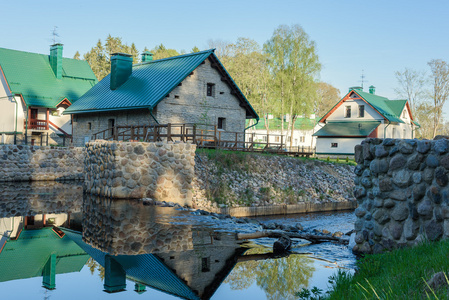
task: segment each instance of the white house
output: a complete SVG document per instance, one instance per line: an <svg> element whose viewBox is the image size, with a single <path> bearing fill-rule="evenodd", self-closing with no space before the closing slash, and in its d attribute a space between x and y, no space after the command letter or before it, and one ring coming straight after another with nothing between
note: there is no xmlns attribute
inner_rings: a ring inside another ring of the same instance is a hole
<svg viewBox="0 0 449 300"><path fill-rule="evenodd" d="M316 150L316 155L354 155L354 147L367 137L390 138L414 138L414 132L420 125L415 122L407 100L390 100L387 98L375 95L375 87L370 85L369 93L364 92L361 87L356 87L350 88L349 92L327 113L319 120L320 129L313 135L317 137Z"/></svg>

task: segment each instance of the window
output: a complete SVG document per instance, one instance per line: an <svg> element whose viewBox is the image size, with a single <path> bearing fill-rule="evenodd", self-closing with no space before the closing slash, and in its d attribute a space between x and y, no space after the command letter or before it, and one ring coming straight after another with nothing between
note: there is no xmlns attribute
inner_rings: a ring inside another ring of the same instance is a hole
<svg viewBox="0 0 449 300"><path fill-rule="evenodd" d="M305 141L305 136L300 136L300 143L304 143Z"/></svg>
<svg viewBox="0 0 449 300"><path fill-rule="evenodd" d="M207 83L207 96L214 97L215 97L215 84L213 83Z"/></svg>
<svg viewBox="0 0 449 300"><path fill-rule="evenodd" d="M338 143L331 143L331 148L338 148Z"/></svg>
<svg viewBox="0 0 449 300"><path fill-rule="evenodd" d="M205 257L201 259L201 267L202 265L201 270L203 272L209 272L210 270L210 257Z"/></svg>
<svg viewBox="0 0 449 300"><path fill-rule="evenodd" d="M90 122L88 122L88 130L91 130L92 128L92 123Z"/></svg>
<svg viewBox="0 0 449 300"><path fill-rule="evenodd" d="M217 129L220 129L225 130L226 124L226 118L218 118L217 127Z"/></svg>
<svg viewBox="0 0 449 300"><path fill-rule="evenodd" d="M291 136L287 137L287 142L290 142L291 141L291 137L289 137Z"/></svg>
<svg viewBox="0 0 449 300"><path fill-rule="evenodd" d="M115 119L108 119L108 126L110 134L110 136L114 136L114 135Z"/></svg>
<svg viewBox="0 0 449 300"><path fill-rule="evenodd" d="M362 118L364 117L364 105L359 105L359 117Z"/></svg>
<svg viewBox="0 0 449 300"><path fill-rule="evenodd" d="M275 142L280 142L280 137L278 136L275 137Z"/></svg>
<svg viewBox="0 0 449 300"><path fill-rule="evenodd" d="M174 97L175 99L179 99L179 95L175 95Z"/></svg>
<svg viewBox="0 0 449 300"><path fill-rule="evenodd" d="M294 139L294 144L297 145L298 143L298 139Z"/></svg>
<svg viewBox="0 0 449 300"><path fill-rule="evenodd" d="M403 138L406 138L406 129L403 129Z"/></svg>
<svg viewBox="0 0 449 300"><path fill-rule="evenodd" d="M351 106L346 106L345 109L346 107L345 112L345 118L351 118Z"/></svg>
<svg viewBox="0 0 449 300"><path fill-rule="evenodd" d="M267 142L267 136L263 136L263 142Z"/></svg>
<svg viewBox="0 0 449 300"><path fill-rule="evenodd" d="M396 136L396 128L393 128L392 131L392 138L395 138Z"/></svg>
<svg viewBox="0 0 449 300"><path fill-rule="evenodd" d="M406 118L406 110L404 109L402 114L402 118Z"/></svg>

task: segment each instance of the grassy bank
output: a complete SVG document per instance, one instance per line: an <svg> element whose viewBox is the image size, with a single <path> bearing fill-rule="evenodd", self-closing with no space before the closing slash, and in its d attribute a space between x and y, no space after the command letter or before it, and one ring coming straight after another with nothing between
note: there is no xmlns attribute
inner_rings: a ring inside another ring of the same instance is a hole
<svg viewBox="0 0 449 300"><path fill-rule="evenodd" d="M434 274L442 271L447 273L449 270L449 240L431 243L426 243L413 248L401 249L386 253L366 256L358 262L358 270L353 276L345 272L341 272L332 279L333 283L333 290L327 299L449 299L449 291L447 285L439 288L429 289L426 282L430 280Z"/></svg>

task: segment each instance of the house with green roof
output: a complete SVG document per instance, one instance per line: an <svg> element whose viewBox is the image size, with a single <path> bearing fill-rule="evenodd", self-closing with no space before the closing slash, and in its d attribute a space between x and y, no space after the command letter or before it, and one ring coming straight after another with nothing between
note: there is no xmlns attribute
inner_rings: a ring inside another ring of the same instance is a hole
<svg viewBox="0 0 449 300"><path fill-rule="evenodd" d="M65 111L65 113L73 115L73 140L75 145L82 145L89 140L94 133L109 130L111 137L115 126L133 126L163 124L215 124L219 130L230 132L244 132L246 119L258 119L259 117L214 53L214 49L204 51L156 60L152 60L152 54L148 52L142 53L142 63L133 65L131 56L127 54L117 53L111 55L111 73L102 80Z"/></svg>
<svg viewBox="0 0 449 300"><path fill-rule="evenodd" d="M62 137L70 137L72 129L70 116L62 114L66 108L73 104L76 100L97 83L97 79L87 62L62 57L63 49L63 44L53 44L50 49L50 55L26 52L8 49L0 48L0 143L40 143L42 137L49 137L49 143L57 144L62 142Z"/></svg>
<svg viewBox="0 0 449 300"><path fill-rule="evenodd" d="M414 138L414 131L420 126L414 119L409 104L407 100L391 100L385 97L375 95L375 86L370 86L368 93L363 91L363 87L352 87L346 95L319 120L320 129L313 135L317 137L316 148L316 155L354 155L354 147L368 137L377 138L381 138L410 139Z"/></svg>

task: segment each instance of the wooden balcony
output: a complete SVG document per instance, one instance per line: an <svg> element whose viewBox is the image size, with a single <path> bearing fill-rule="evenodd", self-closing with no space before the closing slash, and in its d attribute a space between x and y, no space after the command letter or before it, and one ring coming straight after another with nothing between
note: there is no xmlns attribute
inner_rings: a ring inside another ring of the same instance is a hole
<svg viewBox="0 0 449 300"><path fill-rule="evenodd" d="M48 130L49 128L49 124L47 120L31 119L29 119L28 126L27 125L25 120L24 124L24 128L28 128L28 130L37 130L41 131Z"/></svg>

